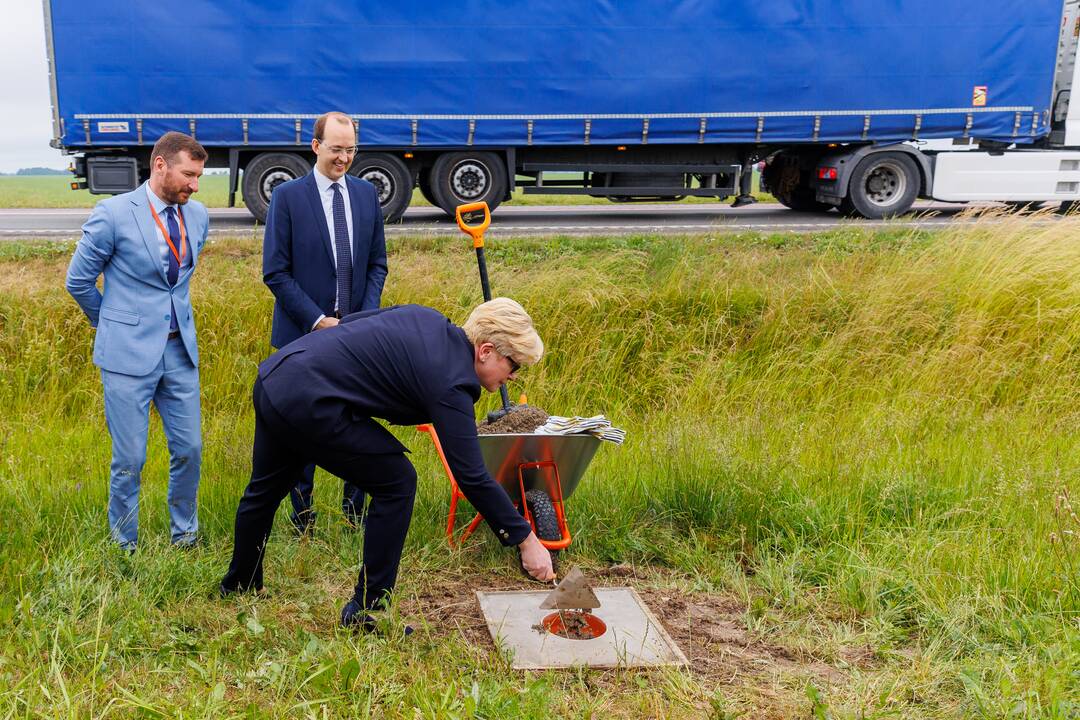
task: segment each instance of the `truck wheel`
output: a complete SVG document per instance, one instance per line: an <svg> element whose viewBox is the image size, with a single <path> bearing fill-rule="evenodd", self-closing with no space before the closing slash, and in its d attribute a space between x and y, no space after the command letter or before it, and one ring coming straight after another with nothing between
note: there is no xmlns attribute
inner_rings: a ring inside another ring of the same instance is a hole
<svg viewBox="0 0 1080 720"><path fill-rule="evenodd" d="M843 203L842 209L847 209L867 219L878 219L897 216L909 210L917 197L921 180L919 171L914 161L904 153L884 152L870 155L862 159L853 171L848 188L847 202Z"/></svg>
<svg viewBox="0 0 1080 720"><path fill-rule="evenodd" d="M797 158L790 155L780 155L767 165L763 173L763 182L773 196L784 206L797 211L810 212L827 212L834 206L816 200L816 191L809 186L809 173L801 169Z"/></svg>
<svg viewBox="0 0 1080 720"><path fill-rule="evenodd" d="M417 181L417 186L423 198L433 207L440 207L432 191L431 184L431 176L430 169L422 169L419 174Z"/></svg>
<svg viewBox="0 0 1080 720"><path fill-rule="evenodd" d="M505 193L507 180L504 163L496 154L488 152L454 152L440 155L431 170L431 191L437 205L452 216L457 206L462 204L485 201L493 211L501 202Z"/></svg>
<svg viewBox="0 0 1080 720"><path fill-rule="evenodd" d="M525 501L534 520L537 537L543 540L557 540L562 537L558 526L558 521L551 498L544 490L538 489L526 491ZM551 556L554 571L558 572L558 551L548 551Z"/></svg>
<svg viewBox="0 0 1080 720"><path fill-rule="evenodd" d="M350 168L349 173L372 184L376 190L385 223L397 222L404 213L411 201L412 177L404 162L395 156L385 153L361 153L355 158Z"/></svg>
<svg viewBox="0 0 1080 720"><path fill-rule="evenodd" d="M250 161L243 171L242 196L246 206L254 217L261 223L265 223L272 192L280 184L303 176L310 172L311 166L304 158L292 153L264 153L258 155Z"/></svg>

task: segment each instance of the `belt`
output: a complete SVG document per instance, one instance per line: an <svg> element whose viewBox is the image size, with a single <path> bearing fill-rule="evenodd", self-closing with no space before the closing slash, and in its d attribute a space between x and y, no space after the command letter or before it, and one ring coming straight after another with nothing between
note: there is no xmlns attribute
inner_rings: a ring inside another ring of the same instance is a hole
<svg viewBox="0 0 1080 720"><path fill-rule="evenodd" d="M168 335L168 339L170 340L178 338L181 334L179 330L173 330L175 331L170 331Z"/></svg>

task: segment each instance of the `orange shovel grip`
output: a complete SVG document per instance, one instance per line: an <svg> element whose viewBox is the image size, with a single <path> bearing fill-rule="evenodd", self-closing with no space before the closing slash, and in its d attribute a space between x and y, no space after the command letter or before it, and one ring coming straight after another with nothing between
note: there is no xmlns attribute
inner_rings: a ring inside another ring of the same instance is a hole
<svg viewBox="0 0 1080 720"><path fill-rule="evenodd" d="M490 211L488 205L484 200L479 202L471 203L457 206L455 213L456 220L459 227L463 232L469 235L473 238L473 247L478 248L483 247L484 243L483 239L484 233L490 224ZM484 211L484 218L481 224L477 226L467 225L463 218L464 214L478 210Z"/></svg>

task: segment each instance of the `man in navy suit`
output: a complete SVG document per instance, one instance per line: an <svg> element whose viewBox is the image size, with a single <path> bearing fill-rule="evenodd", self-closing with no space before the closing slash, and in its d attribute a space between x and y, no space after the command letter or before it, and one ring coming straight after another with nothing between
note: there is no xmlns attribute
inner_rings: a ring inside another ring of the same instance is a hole
<svg viewBox="0 0 1080 720"><path fill-rule="evenodd" d="M375 417L400 425L433 424L458 485L504 545L519 547L523 568L541 582L554 578L550 556L505 492L488 473L479 447L474 408L482 387L492 393L515 376L520 366L537 363L544 348L528 314L513 300L498 298L478 306L460 328L435 310L417 305L397 306L347 316L338 327L307 335L278 351L260 365L253 392L255 431L251 480L237 508L232 562L221 584L221 594L263 589L263 562L275 511L295 482L299 468L312 461L367 491L372 496L364 535L363 560L353 598L342 608L341 625L373 630L376 622L367 612L383 607L394 586L413 507L418 475L405 455L406 449Z"/></svg>
<svg viewBox="0 0 1080 720"><path fill-rule="evenodd" d="M275 297L271 344L279 349L309 332L322 331L337 325L340 318L351 313L378 308L387 272L386 254L381 209L374 186L347 173L356 152L354 124L346 114L330 111L315 120L312 145L317 160L310 175L279 185L272 194L264 240L263 265L264 281ZM299 533L307 533L315 519L312 502L314 463L300 469L298 482L291 493L293 523ZM347 518L356 526L361 518L365 493L345 480L342 507Z"/></svg>
<svg viewBox="0 0 1080 720"><path fill-rule="evenodd" d="M199 359L189 285L208 232L208 213L202 204L189 198L196 192L208 153L190 136L171 131L160 138L150 153L150 179L133 191L99 202L85 224L68 269L66 287L96 329L93 362L101 368L105 415L112 442L108 519L113 540L131 552L137 545L140 479L146 455L150 403L158 409L170 451L168 494L172 543L183 547L196 543L198 527L197 499L202 453L200 418ZM96 288L98 276L104 276L103 293Z"/></svg>

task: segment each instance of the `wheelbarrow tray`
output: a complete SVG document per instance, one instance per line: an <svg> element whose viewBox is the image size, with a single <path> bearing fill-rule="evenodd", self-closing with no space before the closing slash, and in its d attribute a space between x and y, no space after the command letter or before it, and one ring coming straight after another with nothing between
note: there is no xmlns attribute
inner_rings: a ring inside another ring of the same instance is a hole
<svg viewBox="0 0 1080 720"><path fill-rule="evenodd" d="M525 463L542 462L553 462L557 467L564 501L572 495L601 443L599 438L587 433L568 435L516 434L479 434L478 439L485 464L490 474L504 489L515 503L520 501L518 466ZM549 468L524 468L523 473L525 490L546 489L545 478L550 472Z"/></svg>

